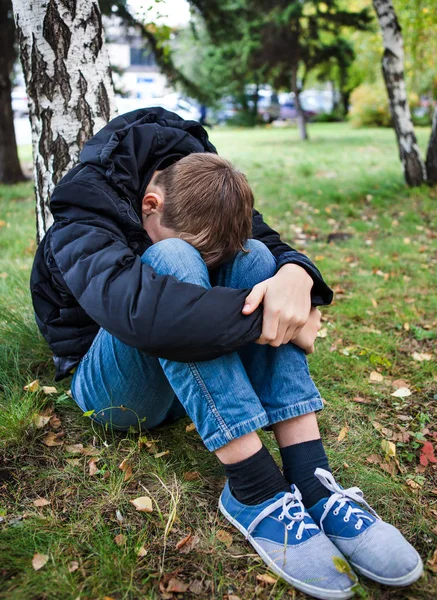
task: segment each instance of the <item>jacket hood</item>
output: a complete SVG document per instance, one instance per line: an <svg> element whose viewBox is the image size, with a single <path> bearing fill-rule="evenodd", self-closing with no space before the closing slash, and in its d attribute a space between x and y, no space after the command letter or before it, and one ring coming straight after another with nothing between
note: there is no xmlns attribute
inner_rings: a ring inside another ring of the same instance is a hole
<svg viewBox="0 0 437 600"><path fill-rule="evenodd" d="M80 162L84 165L89 165L101 172L111 185L117 189L122 196L128 196L138 213L140 209L140 200L156 168L166 162L166 166L175 160L194 152L216 152L215 147L209 142L207 133L201 125L195 121L186 121L174 113L158 107L136 110L117 117L112 120L86 143L80 155Z"/></svg>

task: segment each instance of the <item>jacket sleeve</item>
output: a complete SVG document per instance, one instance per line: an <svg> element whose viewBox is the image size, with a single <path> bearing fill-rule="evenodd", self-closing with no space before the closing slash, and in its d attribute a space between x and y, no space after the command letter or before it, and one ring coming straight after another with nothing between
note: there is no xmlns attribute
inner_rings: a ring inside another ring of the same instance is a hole
<svg viewBox="0 0 437 600"><path fill-rule="evenodd" d="M284 264L296 264L305 269L308 274L312 277L314 284L311 291L311 300L313 306L326 305L331 304L333 297L333 292L328 286L317 268L306 255L295 250L281 240L279 234L265 223L261 214L257 210L253 210L252 231L253 238L263 242L269 249L275 257L278 271Z"/></svg>
<svg viewBox="0 0 437 600"><path fill-rule="evenodd" d="M101 195L106 193L98 187L68 184L52 199L57 207L50 237L52 255L68 289L88 315L100 326L125 343L153 355L181 362L209 360L229 352L260 337L262 326L262 308L252 315L244 316L240 313L249 290L218 287L207 289L197 285L181 282L171 276L160 276L133 253L114 219L109 218L103 210L96 211L95 207L103 204ZM93 211L74 208L74 219L70 217L71 208L63 204L62 195L66 199L66 194L82 194Z"/></svg>

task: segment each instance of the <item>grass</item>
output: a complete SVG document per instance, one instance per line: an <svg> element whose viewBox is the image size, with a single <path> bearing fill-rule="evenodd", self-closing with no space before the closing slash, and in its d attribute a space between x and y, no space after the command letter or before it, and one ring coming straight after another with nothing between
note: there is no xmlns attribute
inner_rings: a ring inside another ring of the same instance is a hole
<svg viewBox="0 0 437 600"><path fill-rule="evenodd" d="M25 392L22 387L37 377L42 385L54 385L51 356L34 323L27 283L35 249L34 202L31 184L0 188L0 259L0 599L17 600L177 598L177 584L187 598L269 599L304 598L279 580L273 585L256 578L268 571L242 538L216 511L224 476L214 457L205 450L196 432L186 430L188 420L150 432L140 439L94 429L67 396L69 380L57 384L57 394ZM336 292L335 304L324 310L324 325L315 354L310 357L311 372L327 403L319 419L331 462L343 485L359 485L379 513L401 529L427 562L437 547L437 486L435 465L421 466L419 459L424 440L435 444L437 411L436 318L437 237L433 226L437 221L437 190L404 188L392 130L354 130L345 124L311 126L312 141L301 144L294 129L213 130L210 135L220 152L246 172L265 219L299 250L309 253ZM429 568L419 582L407 590L389 590L362 580L361 597L377 600L402 599L430 600L437 597L436 576ZM129 501L144 494L153 498L154 508L151 514L137 512ZM391 396L401 378L413 394L402 399ZM35 552L49 556L47 564L37 572L31 566ZM59 447L42 444L49 432L61 434ZM118 465L126 458L133 469L128 479ZM386 457L384 440L392 442L396 457ZM98 452L97 473L89 475L93 452ZM378 384L368 381L373 370L384 377ZM81 443L86 450L76 454L66 447ZM52 418L44 427L37 428L41 415ZM428 132L419 130L419 141L424 148ZM431 355L431 360L416 361L412 355ZM263 434L266 442L278 456L269 434ZM175 545L191 533L192 538L178 549ZM38 508L33 502L40 497L49 502Z"/></svg>

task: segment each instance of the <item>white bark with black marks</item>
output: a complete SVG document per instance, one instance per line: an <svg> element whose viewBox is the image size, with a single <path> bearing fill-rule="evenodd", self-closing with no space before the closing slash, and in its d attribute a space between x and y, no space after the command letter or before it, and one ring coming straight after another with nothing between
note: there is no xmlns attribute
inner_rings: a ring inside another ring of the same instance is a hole
<svg viewBox="0 0 437 600"><path fill-rule="evenodd" d="M428 146L426 159L427 181L429 183L435 185L437 184L437 108L436 106L433 117L432 129L430 137Z"/></svg>
<svg viewBox="0 0 437 600"><path fill-rule="evenodd" d="M373 0L373 4L379 20L383 38L384 52L382 60L382 69L388 94L390 107L399 148L400 156L404 171L405 178L408 185L413 186L422 184L426 179L425 166L421 157L413 127L404 78L404 56L402 32L391 0Z"/></svg>
<svg viewBox="0 0 437 600"><path fill-rule="evenodd" d="M105 45L100 9L96 0L13 0L13 5L22 66L24 72L29 100L29 117L31 122L35 177L37 229L38 243L52 222L49 206L50 197L54 187L66 172L77 163L79 154L85 141L106 124L115 114L115 100L108 55Z"/></svg>

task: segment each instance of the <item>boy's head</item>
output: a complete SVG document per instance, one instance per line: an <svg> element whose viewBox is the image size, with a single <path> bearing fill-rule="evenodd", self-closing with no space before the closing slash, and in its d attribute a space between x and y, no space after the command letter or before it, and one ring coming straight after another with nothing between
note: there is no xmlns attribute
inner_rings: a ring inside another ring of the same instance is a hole
<svg viewBox="0 0 437 600"><path fill-rule="evenodd" d="M198 249L208 266L215 266L230 259L237 251L244 250L244 242L251 237L252 221L253 195L245 176L234 168L232 164L215 154L209 153L192 153L161 171L156 171L146 189L142 204L142 217L143 225L153 242L172 237L183 239Z"/></svg>

